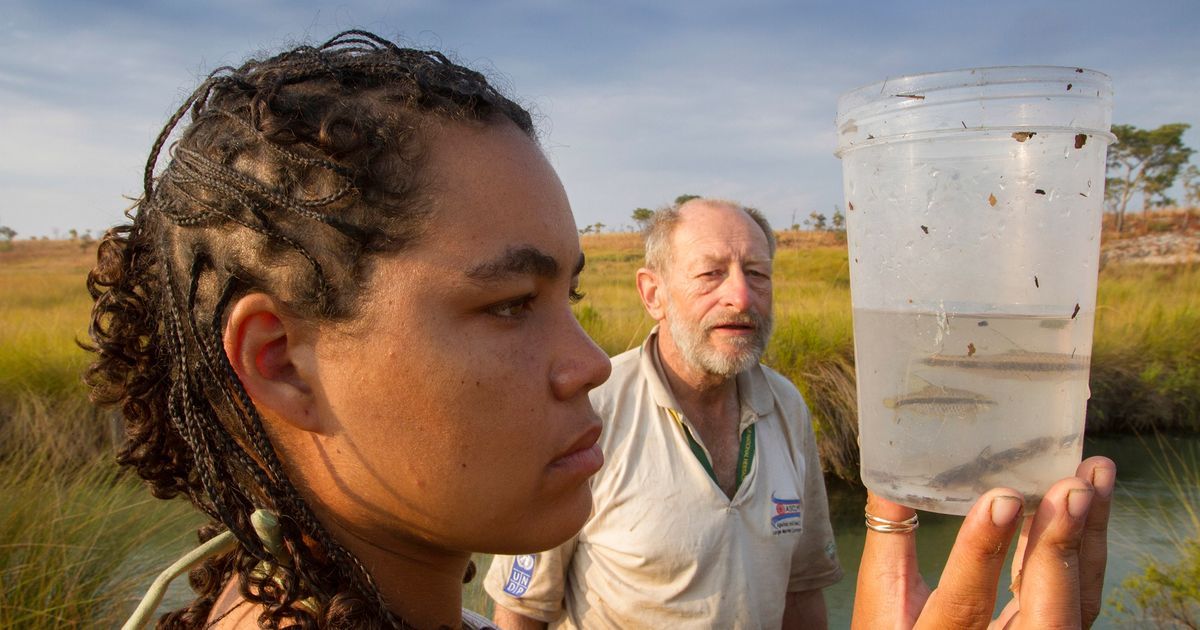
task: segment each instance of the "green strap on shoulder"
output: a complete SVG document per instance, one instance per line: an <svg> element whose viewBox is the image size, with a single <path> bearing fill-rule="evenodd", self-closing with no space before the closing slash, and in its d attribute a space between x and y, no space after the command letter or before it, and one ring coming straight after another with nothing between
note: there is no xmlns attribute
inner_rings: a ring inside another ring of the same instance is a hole
<svg viewBox="0 0 1200 630"><path fill-rule="evenodd" d="M226 531L214 537L178 560L156 577L135 611L122 627L122 630L143 630L151 620L172 580L190 570L211 556L231 550L238 542L231 532Z"/></svg>
<svg viewBox="0 0 1200 630"><path fill-rule="evenodd" d="M744 479L748 475L752 465L756 447L755 424L751 424L741 433L739 448L739 461L736 474L735 490L740 487ZM668 409L669 414L679 425L683 431L691 450L711 479L719 486L715 472L703 448L695 438L676 410Z"/></svg>

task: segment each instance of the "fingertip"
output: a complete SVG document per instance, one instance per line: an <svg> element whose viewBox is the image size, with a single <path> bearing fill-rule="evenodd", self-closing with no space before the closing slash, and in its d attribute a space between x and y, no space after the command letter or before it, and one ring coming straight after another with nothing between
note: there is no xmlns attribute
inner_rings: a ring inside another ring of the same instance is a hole
<svg viewBox="0 0 1200 630"><path fill-rule="evenodd" d="M992 522L994 526L1002 528L1013 526L1023 509L1024 503L1020 497L1009 494L1000 494L992 498L989 511Z"/></svg>
<svg viewBox="0 0 1200 630"><path fill-rule="evenodd" d="M1116 464L1111 459L1101 456L1094 456L1081 463L1080 471L1087 474L1080 475L1089 481L1099 497L1103 499L1110 499L1115 489L1116 473Z"/></svg>
<svg viewBox="0 0 1200 630"><path fill-rule="evenodd" d="M1067 510L1069 515L1073 518L1078 520L1086 517L1091 504L1092 499L1095 493L1094 489L1090 488L1071 488L1067 494Z"/></svg>

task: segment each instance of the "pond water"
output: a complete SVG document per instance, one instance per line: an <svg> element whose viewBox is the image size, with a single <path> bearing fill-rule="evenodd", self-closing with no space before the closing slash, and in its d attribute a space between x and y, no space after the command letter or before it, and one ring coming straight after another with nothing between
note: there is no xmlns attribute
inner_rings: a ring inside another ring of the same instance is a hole
<svg viewBox="0 0 1200 630"><path fill-rule="evenodd" d="M1104 592L1105 606L1094 628L1121 628L1138 627L1135 618L1116 614L1109 601L1125 578L1139 572L1144 558L1153 557L1171 561L1177 554L1172 535L1193 536L1197 535L1178 494L1165 479L1161 469L1164 462L1160 447L1154 438L1123 437L1088 439L1085 445L1085 456L1106 455L1118 464L1118 480L1110 522L1109 553ZM839 556L847 575L843 580L826 591L831 628L848 628L859 563L865 535L862 512L866 490L846 485L832 485L829 489L831 516L837 539ZM935 585L963 518L922 511L918 543L918 563L928 584ZM1169 444L1193 466L1184 491L1200 498L1195 466L1200 448L1200 437L1170 437ZM1011 581L1006 567L997 601L998 608L1008 601L1007 586ZM1009 563L1015 545L1010 546Z"/></svg>

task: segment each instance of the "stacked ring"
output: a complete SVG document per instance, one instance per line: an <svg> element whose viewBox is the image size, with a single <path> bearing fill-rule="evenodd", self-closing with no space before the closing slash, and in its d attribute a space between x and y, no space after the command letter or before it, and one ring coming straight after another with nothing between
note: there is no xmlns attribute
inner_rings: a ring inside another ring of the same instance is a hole
<svg viewBox="0 0 1200 630"><path fill-rule="evenodd" d="M900 521L895 521L883 518L873 515L864 509L865 523L868 528L874 531L882 533L909 533L915 530L919 527L919 520L917 514L907 519Z"/></svg>

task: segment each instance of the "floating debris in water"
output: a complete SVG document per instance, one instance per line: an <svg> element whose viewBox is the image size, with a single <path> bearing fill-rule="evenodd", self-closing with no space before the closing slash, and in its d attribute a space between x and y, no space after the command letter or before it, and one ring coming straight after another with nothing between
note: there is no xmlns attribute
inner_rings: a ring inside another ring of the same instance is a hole
<svg viewBox="0 0 1200 630"><path fill-rule="evenodd" d="M994 194L989 194L988 201L989 205L994 207L997 203L997 199Z"/></svg>
<svg viewBox="0 0 1200 630"><path fill-rule="evenodd" d="M1046 193L1044 189L1035 189L1035 194L1042 195L1046 195Z"/></svg>
<svg viewBox="0 0 1200 630"><path fill-rule="evenodd" d="M920 390L900 396L883 399L884 407L901 411L907 411L920 415L934 417L956 416L962 418L968 418L997 405L994 400L972 391L932 385L928 385Z"/></svg>
<svg viewBox="0 0 1200 630"><path fill-rule="evenodd" d="M926 98L924 95L912 94L896 94L895 97L908 98L910 99L923 100Z"/></svg>
<svg viewBox="0 0 1200 630"><path fill-rule="evenodd" d="M987 320L980 320L977 324L978 327L987 327L989 324Z"/></svg>
<svg viewBox="0 0 1200 630"><path fill-rule="evenodd" d="M1060 378L1071 372L1087 370L1090 362L1090 356L1073 356L1059 353L1031 352L1020 350L1013 350L998 354L953 355L937 353L919 361L931 367L962 369L999 378L1020 379L1049 378Z"/></svg>
<svg viewBox="0 0 1200 630"><path fill-rule="evenodd" d="M1087 138L1086 134L1081 133L1075 135L1075 144L1074 142L1075 149L1080 149L1086 144Z"/></svg>
<svg viewBox="0 0 1200 630"><path fill-rule="evenodd" d="M1080 304L1076 303L1070 319L1075 319L1078 314L1080 310Z"/></svg>
<svg viewBox="0 0 1200 630"><path fill-rule="evenodd" d="M1012 138L1018 142L1022 143L1026 141L1037 134L1037 132L1032 132L1018 131L1011 134Z"/></svg>
<svg viewBox="0 0 1200 630"><path fill-rule="evenodd" d="M1034 280L1035 288L1040 288L1040 285L1039 280L1037 275L1034 275Z"/></svg>
<svg viewBox="0 0 1200 630"><path fill-rule="evenodd" d="M926 234L930 233L929 232L929 228L925 225L921 225L920 227L922 231Z"/></svg>
<svg viewBox="0 0 1200 630"><path fill-rule="evenodd" d="M976 349L973 343L968 343L968 352L967 356L969 357L973 356L976 352Z"/></svg>

